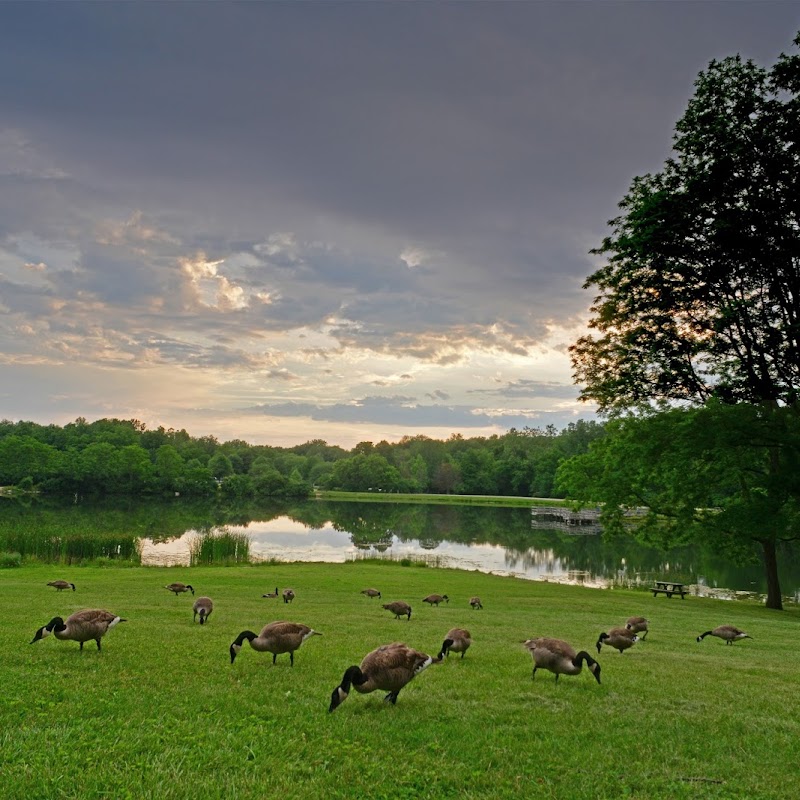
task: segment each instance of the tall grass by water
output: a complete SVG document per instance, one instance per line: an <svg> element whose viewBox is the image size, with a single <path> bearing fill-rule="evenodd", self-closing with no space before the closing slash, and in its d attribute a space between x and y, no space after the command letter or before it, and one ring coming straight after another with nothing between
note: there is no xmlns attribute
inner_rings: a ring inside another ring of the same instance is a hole
<svg viewBox="0 0 800 800"><path fill-rule="evenodd" d="M248 564L250 559L250 537L245 533L231 531L224 529L201 532L190 543L190 564L194 566L205 565L229 566L235 564Z"/></svg>
<svg viewBox="0 0 800 800"><path fill-rule="evenodd" d="M758 605L696 598L668 599L628 589L601 591L450 570L405 568L399 563L359 562L343 564L276 564L256 566L104 569L27 564L0 574L2 700L0 704L0 795L4 798L192 798L521 798L796 798L800 793L795 760L800 733L798 610L771 612ZM463 660L456 655L426 670L401 692L396 707L382 703L382 693L352 696L333 714L327 713L330 695L346 668L376 646L399 639L435 655L450 627L470 629L475 642ZM552 674L540 671L532 682L530 657L520 641L536 635L556 636L592 653L599 633L639 613L651 619L650 635L623 655L603 649L601 686L587 672L555 682ZM321 631L295 654L295 666L245 647L232 666L227 649L239 632L279 619L298 621ZM49 637L31 646L34 631L53 617L99 606L127 618L104 638L102 651ZM192 595L175 596L162 587L177 579L214 598L215 611L207 625L192 624ZM755 638L729 646L711 637L697 644L696 635L724 622L741 626ZM397 599L411 602L412 620L397 621L380 604ZM292 606L260 596L276 587L293 587L297 596ZM76 592L57 593L44 584L59 577L76 583ZM450 603L431 609L420 600L432 592L449 594ZM381 589L384 600L370 600L358 592L369 586ZM485 609L473 612L467 600L478 593Z"/></svg>

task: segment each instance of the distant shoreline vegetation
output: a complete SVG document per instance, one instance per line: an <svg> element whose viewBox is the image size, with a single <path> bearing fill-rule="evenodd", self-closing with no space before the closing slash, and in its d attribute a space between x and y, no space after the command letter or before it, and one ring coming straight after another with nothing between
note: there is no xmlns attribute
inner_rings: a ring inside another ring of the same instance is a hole
<svg viewBox="0 0 800 800"><path fill-rule="evenodd" d="M38 493L65 496L156 496L221 497L233 499L306 498L334 492L337 499L379 500L387 493L395 503L410 500L443 503L461 502L524 505L541 498L562 498L555 481L558 468L566 459L587 452L590 444L604 436L604 426L596 422L574 422L559 432L555 427L511 429L506 434L466 439L458 433L443 441L420 435L403 437L399 442L361 442L349 451L319 439L289 448L250 444L242 440L219 442L214 436L192 437L183 429L149 429L138 420L101 419L91 423L82 417L63 426L0 420L0 494Z"/></svg>

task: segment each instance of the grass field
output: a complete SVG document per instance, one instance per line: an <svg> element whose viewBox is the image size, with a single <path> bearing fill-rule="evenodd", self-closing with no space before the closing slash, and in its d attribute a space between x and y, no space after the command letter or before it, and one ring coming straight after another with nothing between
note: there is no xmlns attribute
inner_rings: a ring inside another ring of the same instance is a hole
<svg viewBox="0 0 800 800"><path fill-rule="evenodd" d="M386 492L358 492L325 490L315 492L318 499L347 502L371 502L449 505L488 506L504 507L567 506L567 501L555 498L526 497L493 495L417 494Z"/></svg>
<svg viewBox="0 0 800 800"><path fill-rule="evenodd" d="M695 598L654 598L646 592L592 590L457 571L360 562L352 564L293 564L222 568L68 568L33 565L0 571L0 675L0 797L5 798L350 798L697 798L797 798L800 794L797 761L800 750L800 612L769 612L759 605ZM435 655L449 627L469 627L475 642L463 661L456 655L424 672L400 693L396 707L382 703L382 693L352 695L334 714L327 714L330 695L346 668L379 644L400 640ZM558 681L542 670L531 681L531 659L520 640L541 635L560 637L594 654L598 634L639 613L651 619L650 635L623 655L603 647L601 686L587 672ZM320 631L295 654L295 666L245 646L232 666L227 649L238 633L280 619L302 622ZM36 628L81 608L105 608L128 619L106 635L102 651L49 637L29 646ZM174 596L162 587L177 579L214 598L216 608L207 625L192 624L192 595ZM755 638L729 646L711 636L697 644L697 634L724 623L739 625ZM396 621L380 603L404 598L415 608L411 620ZM293 605L260 597L277 586L297 591ZM431 592L448 593L451 603L432 609L419 601ZM75 583L78 591L58 593L44 584L59 577ZM486 609L474 612L466 603L472 594L481 595ZM383 591L383 602L358 593L370 585Z"/></svg>

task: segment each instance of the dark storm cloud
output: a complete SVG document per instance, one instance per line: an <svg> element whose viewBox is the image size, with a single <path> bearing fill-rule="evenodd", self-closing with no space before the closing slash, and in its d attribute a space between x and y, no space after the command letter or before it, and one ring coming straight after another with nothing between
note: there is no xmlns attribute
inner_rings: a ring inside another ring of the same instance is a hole
<svg viewBox="0 0 800 800"><path fill-rule="evenodd" d="M595 243L632 175L658 166L668 152L670 131L690 92L693 77L712 58L736 51L770 60L780 46L788 48L798 14L792 3L728 3L723 13L715 3L225 4L21 4L5 8L0 37L0 72L21 76L0 86L0 106L67 163L85 163L94 183L122 188L131 203L169 205L213 216L216 225L254 231L311 221L320 215L355 222L446 251L450 256L432 286L457 281L461 314L470 313L470 299L486 298L479 315L500 317L503 299L512 318L523 322L526 306L563 315L586 305L576 282L587 273L586 247ZM388 273L355 265L351 277L368 295ZM568 242L567 230L588 239Z"/></svg>
<svg viewBox="0 0 800 800"><path fill-rule="evenodd" d="M580 286L596 264L587 251L599 244L633 176L661 168L696 75L710 60L739 52L768 66L800 29L800 5L780 2L557 2L383 3L0 3L0 322L0 353L25 364L118 367L129 381L140 366L191 366L192 381L223 379L228 405L248 405L259 380L297 401L260 407L257 414L403 426L502 427L569 422L568 411L538 414L472 408L471 398L501 406L534 398L569 402L578 392L557 379L568 372L565 348L592 300ZM392 386L387 362L401 358L405 387L431 403L405 398L347 400L369 384ZM543 348L564 354L562 364L525 361ZM315 402L329 375L338 376L329 406ZM430 380L431 365L465 365L443 377ZM35 395L45 371L36 371L24 392ZM68 374L64 392L76 391Z"/></svg>

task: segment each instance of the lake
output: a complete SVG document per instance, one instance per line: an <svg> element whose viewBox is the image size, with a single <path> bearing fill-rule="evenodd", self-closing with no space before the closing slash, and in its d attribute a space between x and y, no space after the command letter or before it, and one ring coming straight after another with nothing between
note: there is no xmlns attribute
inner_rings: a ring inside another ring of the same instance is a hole
<svg viewBox="0 0 800 800"><path fill-rule="evenodd" d="M310 501L256 505L223 505L185 501L110 501L63 504L49 499L21 501L0 497L0 550L52 563L73 564L104 560L159 566L270 561L305 561L342 562L363 558L383 558L492 573L523 578L606 588L616 586L650 586L655 578L679 581L689 585L693 594L732 598L760 596L765 590L762 567L755 551L751 563L739 567L695 545L660 551L624 537L612 538L533 526L530 509L475 506ZM781 554L781 586L786 600L800 602L800 559L795 549Z"/></svg>

